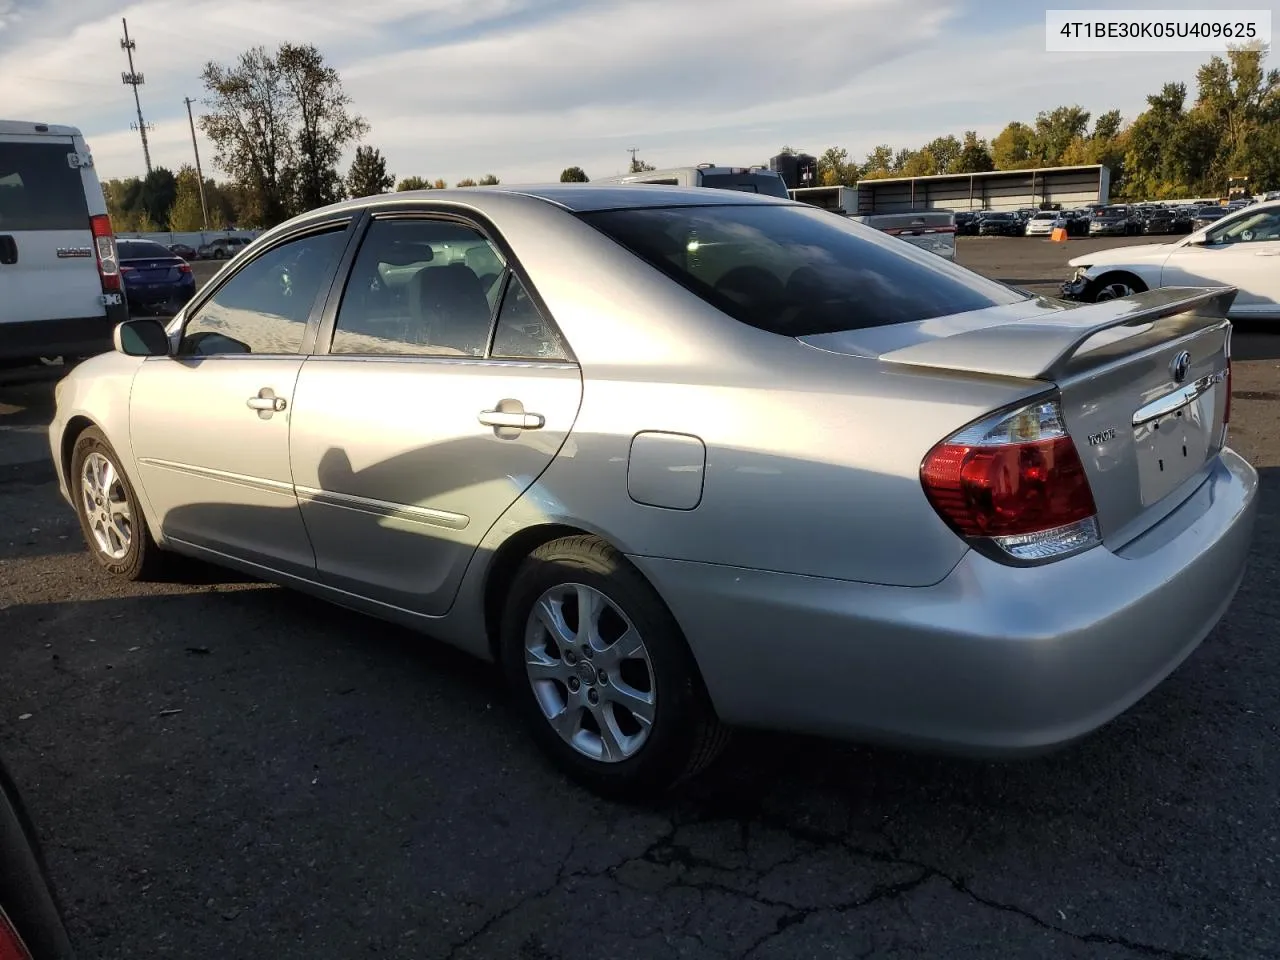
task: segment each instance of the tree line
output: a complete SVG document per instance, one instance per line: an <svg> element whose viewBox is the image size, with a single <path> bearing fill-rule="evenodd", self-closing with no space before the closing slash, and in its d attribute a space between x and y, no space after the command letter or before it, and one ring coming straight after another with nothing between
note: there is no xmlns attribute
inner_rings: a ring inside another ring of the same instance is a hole
<svg viewBox="0 0 1280 960"><path fill-rule="evenodd" d="M853 184L862 179L950 174L1103 163L1111 172L1111 195L1120 199L1166 199L1225 194L1228 177L1248 177L1253 191L1280 188L1280 70L1266 70L1264 49L1240 49L1212 58L1197 71L1195 98L1189 99L1186 83L1168 83L1146 99L1147 108L1127 124L1117 109L1093 116L1080 105L1066 105L1040 112L1032 122L1013 121L988 142L973 131L939 137L915 149L878 145L859 163L844 148L830 147L818 155L818 175L821 185ZM782 152L800 152L788 146Z"/></svg>
<svg viewBox="0 0 1280 960"><path fill-rule="evenodd" d="M1148 107L1128 124L1117 109L1095 116L1077 104L1040 112L1032 122L1013 121L989 141L972 130L940 136L915 149L876 146L859 163L842 147L830 147L818 154L818 175L821 185L855 184L857 180L1101 163L1111 169L1111 195L1121 199L1161 199L1222 194L1228 177L1248 177L1254 190L1280 188L1280 70L1265 70L1265 49L1240 49L1212 58L1198 70L1194 99L1184 83L1168 83L1146 99ZM207 93L200 125L214 147L213 163L228 175L227 180L204 179L209 229L270 227L304 211L346 198L409 190L446 188L445 180L413 175L396 180L378 148L361 143L369 132L368 121L353 111L338 74L314 46L283 43L273 53L261 46L246 51L231 66L208 61L200 73ZM193 166L185 165L175 173L159 166L147 176L103 181L104 192L116 229L123 231L198 231L204 224L199 178ZM588 182L584 169L571 165L560 174L561 182ZM459 179L457 187L498 184L497 176ZM344 174L338 166L342 154L355 143L354 159ZM633 156L631 173L654 169ZM802 152L786 145L781 152Z"/></svg>

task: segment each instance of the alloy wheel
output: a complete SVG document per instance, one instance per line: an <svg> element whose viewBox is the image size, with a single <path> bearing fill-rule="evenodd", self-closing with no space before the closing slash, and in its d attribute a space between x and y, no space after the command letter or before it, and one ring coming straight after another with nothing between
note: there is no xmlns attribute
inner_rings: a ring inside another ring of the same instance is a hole
<svg viewBox="0 0 1280 960"><path fill-rule="evenodd" d="M96 451L86 457L81 469L80 486L84 514L97 547L102 554L112 560L121 560L128 554L133 538L133 518L122 478L114 465L107 457Z"/></svg>
<svg viewBox="0 0 1280 960"><path fill-rule="evenodd" d="M1095 302L1102 302L1129 296L1137 292L1133 287L1122 281L1114 281L1100 288L1095 297Z"/></svg>
<svg viewBox="0 0 1280 960"><path fill-rule="evenodd" d="M542 715L564 741L589 759L614 764L634 756L647 741L655 718L657 700L655 675L648 649L634 624L612 600L596 588L576 583L563 583L546 590L534 604L526 624L524 649L526 673Z"/></svg>

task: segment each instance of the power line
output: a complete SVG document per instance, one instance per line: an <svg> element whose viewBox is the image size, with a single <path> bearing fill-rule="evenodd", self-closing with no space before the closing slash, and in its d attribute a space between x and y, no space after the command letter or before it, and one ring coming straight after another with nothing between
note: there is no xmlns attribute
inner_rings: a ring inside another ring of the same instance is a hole
<svg viewBox="0 0 1280 960"><path fill-rule="evenodd" d="M144 74L134 71L133 52L136 46L135 42L129 38L126 19L122 18L123 31L124 35L120 42L121 48L125 50L130 68L127 72L122 72L122 83L132 86L137 113L137 124L131 124L131 129L137 129L141 136L145 162L148 176L152 171L147 134L148 126L143 117L138 89L145 81Z"/></svg>

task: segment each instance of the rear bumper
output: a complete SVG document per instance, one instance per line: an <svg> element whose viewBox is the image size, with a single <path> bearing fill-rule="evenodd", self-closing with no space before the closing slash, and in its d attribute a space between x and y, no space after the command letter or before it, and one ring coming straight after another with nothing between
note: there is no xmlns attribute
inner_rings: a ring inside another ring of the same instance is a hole
<svg viewBox="0 0 1280 960"><path fill-rule="evenodd" d="M126 286L126 296L130 309L134 311L153 311L175 313L194 297L196 287L194 278L188 276L186 281L146 288L130 288Z"/></svg>
<svg viewBox="0 0 1280 960"><path fill-rule="evenodd" d="M1012 755L1039 752L1083 736L1108 722L1148 693L1189 655L1225 613L1243 575L1256 511L1257 475L1247 461L1226 449L1196 494L1118 555L1100 547L1060 562L1032 568L1006 567L970 551L946 579L927 589L890 587L651 558L633 558L670 605L686 634L719 714L727 723L925 747L974 755Z"/></svg>
<svg viewBox="0 0 1280 960"><path fill-rule="evenodd" d="M103 316L21 322L4 322L0 317L0 359L30 359L53 356L91 356L112 349L112 337L115 325L129 319L127 307L123 304L106 308ZM4 308L0 302L0 313Z"/></svg>

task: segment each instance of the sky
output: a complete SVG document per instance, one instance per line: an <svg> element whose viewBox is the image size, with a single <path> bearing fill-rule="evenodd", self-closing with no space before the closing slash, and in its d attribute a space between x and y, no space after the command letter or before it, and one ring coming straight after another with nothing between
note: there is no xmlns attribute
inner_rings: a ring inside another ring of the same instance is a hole
<svg viewBox="0 0 1280 960"><path fill-rule="evenodd" d="M73 125L84 131L102 179L145 174L132 93L119 76L129 67L120 44L123 16L136 45L134 67L146 77L139 90L154 164L176 169L194 158L184 99L206 96L198 75L209 59L229 64L248 46L312 42L340 73L355 108L372 126L365 142L382 150L392 174L455 181L492 173L506 183L546 182L574 164L594 178L624 172L634 146L640 158L659 167L711 162L727 165L763 164L785 144L812 153L842 145L858 160L879 143L916 147L939 135L972 129L991 137L1013 119L1031 122L1038 111L1076 102L1096 114L1115 107L1132 119L1165 81L1182 80L1194 90L1195 71L1209 53L1082 54L1045 52L1045 8L1195 7L1194 3L1006 0L509 0L0 0L0 116ZM206 174L221 178L209 142L199 139Z"/></svg>

